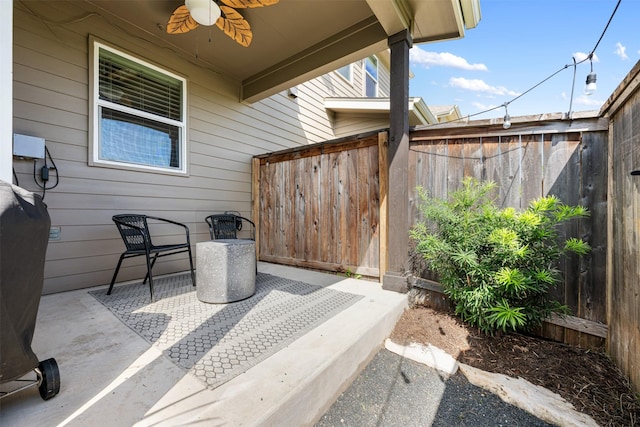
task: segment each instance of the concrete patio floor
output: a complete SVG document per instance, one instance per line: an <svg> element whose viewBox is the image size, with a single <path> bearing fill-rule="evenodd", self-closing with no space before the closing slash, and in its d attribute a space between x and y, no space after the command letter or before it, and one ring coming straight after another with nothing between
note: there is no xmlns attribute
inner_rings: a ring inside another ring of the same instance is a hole
<svg viewBox="0 0 640 427"><path fill-rule="evenodd" d="M361 300L336 315L277 353L217 388L211 389L166 358L159 349L151 345L119 320L104 306L88 293L88 289L42 296L32 348L40 360L55 358L60 368L61 387L58 395L46 402L41 399L35 386L0 400L0 423L3 427L18 426L77 426L98 425L121 426L181 425L234 426L255 425L292 426L309 425L317 421L380 349L407 305L407 295L382 290L379 283L264 263L259 263L259 271L274 275L364 296Z"/></svg>

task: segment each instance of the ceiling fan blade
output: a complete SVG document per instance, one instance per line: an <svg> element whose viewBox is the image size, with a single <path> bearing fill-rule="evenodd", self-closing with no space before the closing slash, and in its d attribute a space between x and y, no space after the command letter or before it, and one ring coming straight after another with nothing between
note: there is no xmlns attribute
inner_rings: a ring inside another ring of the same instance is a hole
<svg viewBox="0 0 640 427"><path fill-rule="evenodd" d="M192 17L189 11L185 5L182 5L175 10L169 19L166 28L167 33L172 34L182 34L190 31L198 27L199 25Z"/></svg>
<svg viewBox="0 0 640 427"><path fill-rule="evenodd" d="M279 0L222 0L222 2L228 6L235 8L252 8L268 6L275 4L279 2Z"/></svg>
<svg viewBox="0 0 640 427"><path fill-rule="evenodd" d="M216 24L223 32L242 46L247 47L251 44L252 38L252 32L249 23L237 11L230 7L224 6L220 6L222 13L222 18L217 21Z"/></svg>

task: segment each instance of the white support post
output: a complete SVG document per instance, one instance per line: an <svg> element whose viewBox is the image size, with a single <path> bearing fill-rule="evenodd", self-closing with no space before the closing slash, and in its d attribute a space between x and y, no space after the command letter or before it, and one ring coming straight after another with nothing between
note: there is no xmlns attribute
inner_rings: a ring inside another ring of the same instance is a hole
<svg viewBox="0 0 640 427"><path fill-rule="evenodd" d="M13 99L13 57L12 53L13 45L13 0L0 0L0 8L4 11L0 16L0 86L2 89L0 92L0 180L11 183L13 178L12 171L13 162L12 151L13 121L13 111L12 107Z"/></svg>

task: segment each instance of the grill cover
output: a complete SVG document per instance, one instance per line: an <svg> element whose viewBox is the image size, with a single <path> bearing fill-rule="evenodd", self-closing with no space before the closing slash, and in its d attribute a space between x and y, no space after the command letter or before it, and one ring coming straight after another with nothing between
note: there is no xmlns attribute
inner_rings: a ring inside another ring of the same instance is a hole
<svg viewBox="0 0 640 427"><path fill-rule="evenodd" d="M0 383L14 380L26 374L38 366L39 362L31 347L43 285L45 257L48 243L50 224L50 217L40 196L0 180Z"/></svg>

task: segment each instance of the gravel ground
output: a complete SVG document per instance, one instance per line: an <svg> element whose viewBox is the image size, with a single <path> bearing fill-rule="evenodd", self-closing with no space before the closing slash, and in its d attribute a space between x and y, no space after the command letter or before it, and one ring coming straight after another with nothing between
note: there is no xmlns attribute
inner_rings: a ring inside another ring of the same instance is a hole
<svg viewBox="0 0 640 427"><path fill-rule="evenodd" d="M436 370L383 349L374 358L344 393L340 395L336 401L317 423L316 427L345 426L359 427L376 426L400 426L404 427L423 426L546 426L550 425L522 410L506 403L491 393L470 384L460 372L448 378Z"/></svg>

